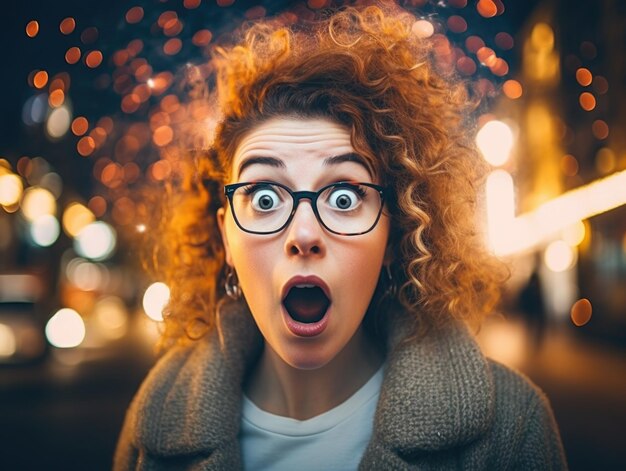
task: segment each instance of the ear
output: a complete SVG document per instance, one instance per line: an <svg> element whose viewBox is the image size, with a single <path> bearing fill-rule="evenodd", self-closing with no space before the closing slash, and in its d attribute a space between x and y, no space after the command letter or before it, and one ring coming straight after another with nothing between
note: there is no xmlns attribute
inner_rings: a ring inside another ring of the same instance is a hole
<svg viewBox="0 0 626 471"><path fill-rule="evenodd" d="M226 208L222 207L218 209L216 214L218 226L220 231L225 253L225 260L228 265L232 267L233 263L230 249L226 232L225 223L225 209Z"/></svg>

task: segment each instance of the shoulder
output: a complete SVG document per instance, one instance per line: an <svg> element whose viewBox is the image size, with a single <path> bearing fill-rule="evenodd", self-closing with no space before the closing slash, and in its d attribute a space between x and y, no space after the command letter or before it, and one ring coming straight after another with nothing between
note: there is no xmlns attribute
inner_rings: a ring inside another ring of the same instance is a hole
<svg viewBox="0 0 626 471"><path fill-rule="evenodd" d="M566 469L566 463L559 432L549 400L543 391L526 376L493 360L487 360L492 375L494 390L494 420L490 435L492 440L502 449L509 449L513 466L529 469Z"/></svg>

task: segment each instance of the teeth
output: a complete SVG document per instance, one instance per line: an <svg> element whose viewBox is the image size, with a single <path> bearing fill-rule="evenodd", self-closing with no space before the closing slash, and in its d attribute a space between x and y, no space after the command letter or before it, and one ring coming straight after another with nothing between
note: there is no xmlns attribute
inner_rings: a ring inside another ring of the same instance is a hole
<svg viewBox="0 0 626 471"><path fill-rule="evenodd" d="M295 287L298 288L314 288L317 286L313 284L296 284Z"/></svg>

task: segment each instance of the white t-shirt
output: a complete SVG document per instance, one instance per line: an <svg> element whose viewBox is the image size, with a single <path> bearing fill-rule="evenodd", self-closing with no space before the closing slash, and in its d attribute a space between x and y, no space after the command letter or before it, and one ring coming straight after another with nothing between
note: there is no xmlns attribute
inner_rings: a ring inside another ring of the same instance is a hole
<svg viewBox="0 0 626 471"><path fill-rule="evenodd" d="M318 416L302 421L269 413L260 409L248 398L244 396L242 408L242 422L240 440L244 469L252 471L270 470L274 471L345 470L356 470L372 434L374 414L383 378L383 367L381 367L366 384L340 405Z"/></svg>

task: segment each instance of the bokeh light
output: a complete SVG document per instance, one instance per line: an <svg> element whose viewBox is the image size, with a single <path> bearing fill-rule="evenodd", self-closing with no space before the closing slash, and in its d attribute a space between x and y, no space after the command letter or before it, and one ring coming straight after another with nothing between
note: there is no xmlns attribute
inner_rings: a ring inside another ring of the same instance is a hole
<svg viewBox="0 0 626 471"><path fill-rule="evenodd" d="M116 232L110 225L102 221L96 221L83 228L77 235L74 240L74 245L76 252L80 255L92 260L104 260L111 256L115 249L117 240Z"/></svg>
<svg viewBox="0 0 626 471"><path fill-rule="evenodd" d="M576 254L573 248L564 241L562 240L557 240L550 243L545 250L544 255L544 261L549 270L556 272L562 272L572 267L576 260Z"/></svg>
<svg viewBox="0 0 626 471"><path fill-rule="evenodd" d="M103 55L101 51L97 50L93 50L86 54L85 59L85 64L90 68L96 68L102 63L103 59Z"/></svg>
<svg viewBox="0 0 626 471"><path fill-rule="evenodd" d="M28 37L33 38L38 35L39 29L39 25L38 21L34 20L31 20L31 21L27 23L25 30Z"/></svg>
<svg viewBox="0 0 626 471"><path fill-rule="evenodd" d="M45 87L48 82L48 74L45 70L41 70L37 72L36 72L33 78L33 83L34 87L40 89L44 87Z"/></svg>
<svg viewBox="0 0 626 471"><path fill-rule="evenodd" d="M79 203L73 202L68 205L63 213L62 219L62 223L65 233L72 237L77 236L83 228L95 221L95 217L90 209Z"/></svg>
<svg viewBox="0 0 626 471"><path fill-rule="evenodd" d="M69 48L66 52L65 57L66 62L71 65L76 64L80 59L82 54L80 48L75 46Z"/></svg>
<svg viewBox="0 0 626 471"><path fill-rule="evenodd" d="M30 235L33 242L40 247L49 247L58 239L60 232L59 222L55 216L51 215L42 215L30 223Z"/></svg>
<svg viewBox="0 0 626 471"><path fill-rule="evenodd" d="M89 125L88 120L84 117L80 116L75 118L72 122L71 127L73 134L77 136L82 136L87 132Z"/></svg>
<svg viewBox="0 0 626 471"><path fill-rule="evenodd" d="M584 92L580 94L579 98L579 102L582 109L586 111L592 111L596 106L596 100L593 94L589 92Z"/></svg>
<svg viewBox="0 0 626 471"><path fill-rule="evenodd" d="M99 299L94 307L92 314L99 332L102 336L110 340L114 340L123 337L127 330L128 326L128 315L126 307L122 299L117 296L106 296Z"/></svg>
<svg viewBox="0 0 626 471"><path fill-rule="evenodd" d="M15 334L13 330L10 326L0 323L0 358L5 358L10 357L15 354L17 347L17 340Z"/></svg>
<svg viewBox="0 0 626 471"><path fill-rule="evenodd" d="M46 122L46 135L52 139L60 139L67 133L70 128L72 118L71 113L67 106L59 106L51 111Z"/></svg>
<svg viewBox="0 0 626 471"><path fill-rule="evenodd" d="M56 201L53 194L49 190L35 186L31 186L24 191L21 206L24 216L30 221L34 221L42 216L49 215L54 215L56 211Z"/></svg>
<svg viewBox="0 0 626 471"><path fill-rule="evenodd" d="M145 312L147 316L156 321L163 321L163 310L169 301L170 293L169 287L165 284L161 282L155 282L147 288L144 294L142 303Z"/></svg>
<svg viewBox="0 0 626 471"><path fill-rule="evenodd" d="M495 166L499 166L505 164L509 158L514 142L514 137L511 128L504 122L497 120L491 120L481 127L476 136L476 142L480 150L486 161Z"/></svg>
<svg viewBox="0 0 626 471"><path fill-rule="evenodd" d="M74 31L76 27L76 23L75 19L71 17L66 17L68 18L63 19L60 24L59 27L60 31L65 35L69 35L70 34Z"/></svg>
<svg viewBox="0 0 626 471"><path fill-rule="evenodd" d="M516 99L520 98L523 94L523 88L521 84L516 80L511 79L504 82L502 89L505 96L511 99Z"/></svg>
<svg viewBox="0 0 626 471"><path fill-rule="evenodd" d="M139 6L135 6L135 7L130 8L127 12L125 16L126 21L130 24L133 24L138 23L142 20L144 16L144 12L143 8Z"/></svg>
<svg viewBox="0 0 626 471"><path fill-rule="evenodd" d="M579 327L583 326L588 323L591 319L592 315L592 304L587 298L583 298L576 301L572 306L570 314L570 318L574 324Z"/></svg>
<svg viewBox="0 0 626 471"><path fill-rule="evenodd" d="M45 330L46 338L50 344L58 348L73 348L79 346L84 340L86 331L84 322L81 316L75 310L67 308L63 308L56 312L49 320L46 325Z"/></svg>
<svg viewBox="0 0 626 471"><path fill-rule="evenodd" d="M592 133L596 139L601 140L607 139L609 135L609 127L605 120L595 120L592 124Z"/></svg>
<svg viewBox="0 0 626 471"><path fill-rule="evenodd" d="M0 205L7 206L15 205L21 199L23 191L23 184L21 178L14 174L8 173L0 175Z"/></svg>
<svg viewBox="0 0 626 471"><path fill-rule="evenodd" d="M591 72L586 68L579 68L576 72L576 79L581 86L587 86L591 84L593 78Z"/></svg>

